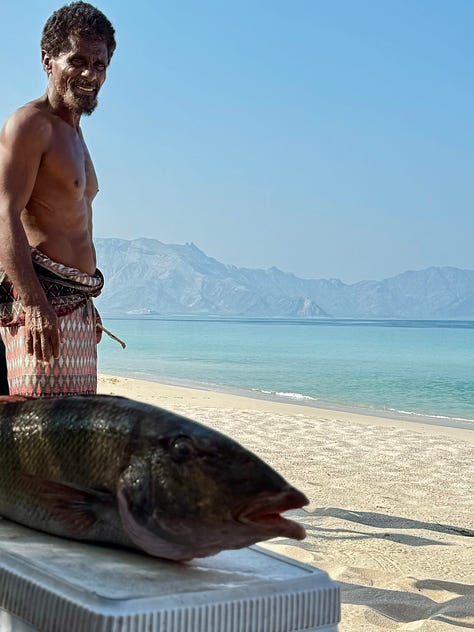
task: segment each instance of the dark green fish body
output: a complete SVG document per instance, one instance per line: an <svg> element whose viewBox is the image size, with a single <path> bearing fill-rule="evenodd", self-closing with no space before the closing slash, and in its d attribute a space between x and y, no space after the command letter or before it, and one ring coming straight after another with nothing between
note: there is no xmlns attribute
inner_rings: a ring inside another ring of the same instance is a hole
<svg viewBox="0 0 474 632"><path fill-rule="evenodd" d="M229 438L198 423L160 408L122 398L103 395L13 401L8 397L0 407L0 515L28 526L57 535L86 541L107 543L141 549L152 555L179 560L210 555L224 549L240 548L259 541L282 535L302 539L305 535L303 528L281 516L280 512L306 505L307 499L260 459Z"/></svg>

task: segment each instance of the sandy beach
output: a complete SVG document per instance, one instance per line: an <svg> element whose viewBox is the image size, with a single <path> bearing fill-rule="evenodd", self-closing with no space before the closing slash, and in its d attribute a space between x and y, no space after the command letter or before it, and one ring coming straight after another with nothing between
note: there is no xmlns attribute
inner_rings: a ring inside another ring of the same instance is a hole
<svg viewBox="0 0 474 632"><path fill-rule="evenodd" d="M431 632L474 629L474 431L269 401L210 391L104 375L99 377L99 392L132 397L184 414L230 436L259 455L308 496L311 504L302 510L291 512L307 529L307 537L302 543L279 538L263 544L272 550L326 570L332 578L340 582L342 590L342 611L341 632L366 632L392 630Z"/></svg>

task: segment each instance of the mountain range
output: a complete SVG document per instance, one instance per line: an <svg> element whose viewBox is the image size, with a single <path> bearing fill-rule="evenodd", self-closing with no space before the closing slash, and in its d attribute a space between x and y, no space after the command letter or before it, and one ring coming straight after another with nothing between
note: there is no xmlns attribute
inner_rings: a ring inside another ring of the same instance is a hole
<svg viewBox="0 0 474 632"><path fill-rule="evenodd" d="M465 270L452 267L432 267L418 271L410 271L379 281L371 280L348 284L336 279L302 279L273 267L265 270L244 268L224 264L208 256L192 243L181 245L163 243L157 240L144 238L129 240L113 238L97 238L95 242L98 264L106 279L105 289L95 303L104 315L218 316L225 317L338 318L474 319L474 270Z"/></svg>

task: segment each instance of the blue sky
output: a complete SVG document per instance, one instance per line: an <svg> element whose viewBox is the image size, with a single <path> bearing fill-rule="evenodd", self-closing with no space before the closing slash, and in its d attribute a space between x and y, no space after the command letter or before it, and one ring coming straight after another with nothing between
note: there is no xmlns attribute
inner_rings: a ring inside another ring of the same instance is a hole
<svg viewBox="0 0 474 632"><path fill-rule="evenodd" d="M94 208L94 228L96 237L152 237L167 243L191 242L222 262L245 267L277 267L307 278L336 277L348 282L392 276L403 271L441 265L474 269L474 118L473 39L474 3L470 0L331 0L240 0L234 3L215 0L133 1L109 0L96 3L116 27L118 45L95 114L83 121L83 130L99 176L100 190ZM19 0L1 7L0 52L3 85L0 112L2 122L13 109L43 93L47 82L40 64L39 41L45 19L63 3L46 0Z"/></svg>

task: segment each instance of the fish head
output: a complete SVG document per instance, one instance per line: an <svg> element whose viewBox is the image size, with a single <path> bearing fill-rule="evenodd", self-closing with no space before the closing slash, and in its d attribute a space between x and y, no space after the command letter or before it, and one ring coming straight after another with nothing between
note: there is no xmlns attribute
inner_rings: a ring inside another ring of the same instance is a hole
<svg viewBox="0 0 474 632"><path fill-rule="evenodd" d="M190 424L182 423L177 428L159 436L146 452L134 455L121 478L118 490L119 509L123 528L135 545L152 555L175 560L184 560L211 555L225 549L237 549L278 536L301 539L306 535L302 526L282 516L281 512L302 507L308 502L307 498L258 457L230 438L187 419Z"/></svg>

